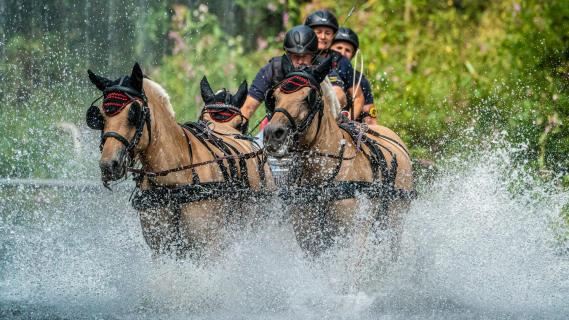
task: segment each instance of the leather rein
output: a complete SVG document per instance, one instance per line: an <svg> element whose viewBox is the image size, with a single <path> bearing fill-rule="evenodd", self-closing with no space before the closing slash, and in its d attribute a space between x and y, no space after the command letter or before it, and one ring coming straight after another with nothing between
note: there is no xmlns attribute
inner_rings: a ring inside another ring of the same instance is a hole
<svg viewBox="0 0 569 320"><path fill-rule="evenodd" d="M229 160L248 159L256 157L262 154L263 150L261 149L256 151L247 153L246 154L230 155L221 157L217 157L210 160L184 166L169 169L158 171L146 171L142 169L138 169L129 167L127 171L151 178L162 176L165 176L171 173L183 171L210 164L217 163L224 160Z"/></svg>

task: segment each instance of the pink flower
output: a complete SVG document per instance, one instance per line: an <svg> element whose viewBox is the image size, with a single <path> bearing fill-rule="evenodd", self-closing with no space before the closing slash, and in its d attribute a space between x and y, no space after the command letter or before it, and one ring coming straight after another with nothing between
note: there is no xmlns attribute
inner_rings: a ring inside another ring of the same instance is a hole
<svg viewBox="0 0 569 320"><path fill-rule="evenodd" d="M168 33L168 37L173 40L174 40L174 47L172 51L174 55L185 50L186 50L187 47L184 40L180 34L175 31L171 31Z"/></svg>
<svg viewBox="0 0 569 320"><path fill-rule="evenodd" d="M258 50L263 50L267 48L268 46L268 41L265 39L261 37L258 37L257 40L257 46Z"/></svg>

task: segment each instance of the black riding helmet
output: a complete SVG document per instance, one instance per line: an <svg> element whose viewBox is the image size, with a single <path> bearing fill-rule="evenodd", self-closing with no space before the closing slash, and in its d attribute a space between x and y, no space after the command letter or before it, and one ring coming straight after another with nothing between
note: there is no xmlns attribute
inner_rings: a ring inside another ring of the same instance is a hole
<svg viewBox="0 0 569 320"><path fill-rule="evenodd" d="M341 27L336 34L334 38L333 43L339 42L342 41L347 42L353 45L354 47L354 52L358 50L359 46L359 40L357 35L354 31L349 28Z"/></svg>
<svg viewBox="0 0 569 320"><path fill-rule="evenodd" d="M298 25L289 30L286 34L283 45L284 50L289 53L302 54L316 54L318 49L318 42L317 37L313 30L309 27L304 25Z"/></svg>
<svg viewBox="0 0 569 320"><path fill-rule="evenodd" d="M330 11L326 10L317 10L311 14L307 17L304 24L312 28L314 27L321 26L332 28L335 34L338 30L339 26L336 18Z"/></svg>

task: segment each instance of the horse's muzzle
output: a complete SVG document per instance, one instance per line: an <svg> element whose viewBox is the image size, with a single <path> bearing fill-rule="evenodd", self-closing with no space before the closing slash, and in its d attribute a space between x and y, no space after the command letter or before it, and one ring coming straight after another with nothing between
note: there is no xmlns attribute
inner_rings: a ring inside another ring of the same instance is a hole
<svg viewBox="0 0 569 320"><path fill-rule="evenodd" d="M265 127L263 135L264 137L264 143L265 149L269 155L276 157L281 157L287 154L289 141L290 131L288 127L281 125L270 124Z"/></svg>
<svg viewBox="0 0 569 320"><path fill-rule="evenodd" d="M126 173L126 165L125 161L124 157L119 157L106 161L101 160L99 164L100 165L102 180L106 182L107 181L114 181L119 179L123 177Z"/></svg>

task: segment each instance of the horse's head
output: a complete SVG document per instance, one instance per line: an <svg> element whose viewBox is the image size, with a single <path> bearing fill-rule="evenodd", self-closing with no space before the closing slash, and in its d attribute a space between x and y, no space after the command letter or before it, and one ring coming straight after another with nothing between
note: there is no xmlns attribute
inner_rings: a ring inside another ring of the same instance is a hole
<svg viewBox="0 0 569 320"><path fill-rule="evenodd" d="M202 117L206 120L212 120L216 122L221 122L226 124L241 131L245 130L242 126L246 125L247 119L241 113L240 109L244 103L248 93L247 82L243 81L235 94L232 94L224 88L214 93L206 77L204 76L200 83L201 95L205 105L202 111Z"/></svg>
<svg viewBox="0 0 569 320"><path fill-rule="evenodd" d="M324 113L324 108L320 84L331 70L331 58L328 58L320 64L314 67L292 72L287 75L283 81L282 81L267 94L266 105L270 116L272 116L269 123L264 130L264 144L268 153L273 156L284 156L292 146L302 142L316 115L319 115L318 126Z"/></svg>
<svg viewBox="0 0 569 320"><path fill-rule="evenodd" d="M102 93L103 102L101 106L93 105L87 110L86 121L90 128L102 131L101 140L101 156L99 164L104 182L112 181L122 178L126 173L127 166L134 158L137 152L147 145L150 140L150 114L143 88L143 74L140 66L136 62L130 76L124 76L114 81L94 74L91 70L88 70L90 80Z"/></svg>

